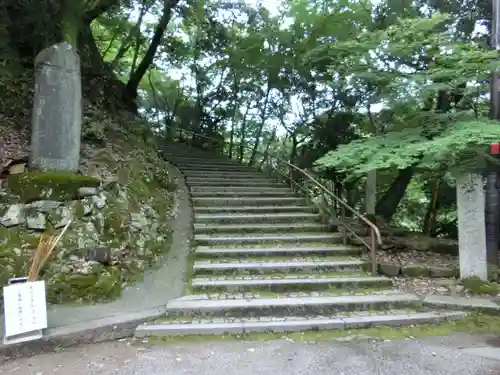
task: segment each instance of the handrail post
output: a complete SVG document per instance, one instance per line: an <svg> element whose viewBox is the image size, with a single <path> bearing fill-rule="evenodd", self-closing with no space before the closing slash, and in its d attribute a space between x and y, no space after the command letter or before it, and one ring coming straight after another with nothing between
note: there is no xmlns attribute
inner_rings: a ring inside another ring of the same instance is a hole
<svg viewBox="0 0 500 375"><path fill-rule="evenodd" d="M373 276L376 276L378 273L378 266L376 257L377 249L377 242L375 232L373 228L371 230L371 249L372 271Z"/></svg>

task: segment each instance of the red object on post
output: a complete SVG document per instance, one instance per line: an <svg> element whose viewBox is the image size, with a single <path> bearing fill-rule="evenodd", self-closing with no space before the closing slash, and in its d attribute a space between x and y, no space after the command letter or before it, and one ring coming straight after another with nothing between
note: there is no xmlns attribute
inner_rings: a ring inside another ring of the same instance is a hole
<svg viewBox="0 0 500 375"><path fill-rule="evenodd" d="M500 143L492 143L490 146L490 150L491 154L500 154Z"/></svg>

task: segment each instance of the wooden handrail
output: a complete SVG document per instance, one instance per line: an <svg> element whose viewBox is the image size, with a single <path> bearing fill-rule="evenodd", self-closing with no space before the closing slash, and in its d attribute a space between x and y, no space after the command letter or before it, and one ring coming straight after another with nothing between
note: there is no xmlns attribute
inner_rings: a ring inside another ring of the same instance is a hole
<svg viewBox="0 0 500 375"><path fill-rule="evenodd" d="M256 150L257 153L264 156L272 158L292 169L298 172L303 176L311 183L338 203L366 225L370 228L372 240L370 245L341 219L340 220L344 228L344 236L346 236L346 230L348 230L369 249L372 263L372 273L378 273L378 268L376 258L377 245L382 245L382 238L379 228L374 223L358 212L346 202L318 181L309 173L303 169L267 151L265 153ZM182 139L182 133L185 133L194 137L200 137L215 142L220 142L222 141L225 146L228 142L224 140L214 138L201 134L179 128L179 139ZM248 146L237 143L234 143L233 146L238 147L242 146L248 150L249 150Z"/></svg>

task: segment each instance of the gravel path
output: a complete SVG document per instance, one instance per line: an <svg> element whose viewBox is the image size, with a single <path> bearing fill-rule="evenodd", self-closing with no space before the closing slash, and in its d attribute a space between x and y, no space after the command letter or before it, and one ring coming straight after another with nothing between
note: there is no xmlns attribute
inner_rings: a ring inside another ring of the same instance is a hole
<svg viewBox="0 0 500 375"><path fill-rule="evenodd" d="M296 343L283 340L267 342L226 342L195 344L154 346L150 347L132 345L128 342L117 342L83 347L30 358L21 359L7 363L0 367L0 374L29 375L67 374L76 375L109 375L114 374L129 375L212 375L266 375L270 374L325 375L337 374L342 375L453 375L461 374L474 375L498 375L500 371L500 361L481 357L481 353L487 353L486 350L477 349L489 344L470 336L454 338L385 342L363 343L348 342L323 344ZM489 348L493 358L499 349ZM477 347L469 352L458 347Z"/></svg>

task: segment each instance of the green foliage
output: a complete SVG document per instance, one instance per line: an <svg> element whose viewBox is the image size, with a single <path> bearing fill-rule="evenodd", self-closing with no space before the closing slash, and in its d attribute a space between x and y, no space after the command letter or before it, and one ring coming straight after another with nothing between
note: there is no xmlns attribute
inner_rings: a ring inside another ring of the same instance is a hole
<svg viewBox="0 0 500 375"><path fill-rule="evenodd" d="M408 193L400 212L420 216L409 225L417 228L423 220L430 192L422 186L439 178L482 168L486 145L500 138L495 123L488 120L487 98L489 74L498 67L497 52L489 50L484 36L472 33L475 24L488 24L492 10L482 2L468 0L464 3L427 1L411 2L348 0L291 0L269 10L263 5L249 5L245 2L222 2L211 0L191 0L176 4L153 61L142 78L137 99L142 114L154 123L154 131L169 137L181 128L214 137L242 161L253 162L268 151L305 168L315 166L326 177L339 183L349 179L361 181L367 171L377 169L382 176L380 195L391 185L399 169L414 166L413 181L419 181L419 194ZM103 9L91 25L96 44L106 65L100 67L94 54L90 59L82 53L82 66L112 71L124 84L129 81L132 73L146 56L155 30L162 16L165 2L158 0L124 1L80 1L73 3L86 15L97 9ZM36 0L32 6L44 17L51 16L58 21L39 37L40 23L33 21L33 12L19 11L32 19L7 19L16 12L4 13L1 17L12 24L1 35L33 34L33 43L17 37L5 48L0 45L0 55L10 48L24 56L53 41L52 35L66 29L72 36L80 16L73 13L76 22ZM100 144L107 134L99 127L85 127L84 139ZM0 88L19 75L10 66L0 80ZM122 99L122 85L113 85L112 94ZM29 83L18 97L27 97L33 82ZM360 199L354 196L352 204L361 207ZM361 191L361 186L351 184L351 190ZM106 91L96 83L95 90ZM423 193L425 202L419 200Z"/></svg>
<svg viewBox="0 0 500 375"><path fill-rule="evenodd" d="M416 165L422 169L436 171L448 171L452 170L460 172L480 167L484 161L485 147L500 139L500 128L497 121L486 120L479 120L461 121L449 124L441 133L432 139L422 136L423 128L418 128L378 135L355 141L345 145L340 145L337 150L331 151L317 161L316 165L319 170L335 168L340 171L355 175L362 175L373 169L388 169L392 168L403 169L409 166Z"/></svg>

